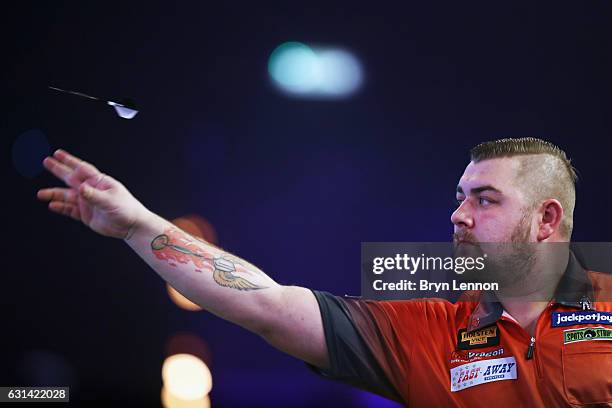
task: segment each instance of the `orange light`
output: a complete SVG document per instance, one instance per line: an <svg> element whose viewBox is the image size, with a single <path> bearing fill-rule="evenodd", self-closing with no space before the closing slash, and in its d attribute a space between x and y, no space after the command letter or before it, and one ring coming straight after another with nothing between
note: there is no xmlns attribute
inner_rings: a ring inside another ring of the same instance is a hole
<svg viewBox="0 0 612 408"><path fill-rule="evenodd" d="M185 310L192 311L201 311L202 309L200 306L192 302L171 286L167 283L166 285L169 296L174 303L181 308Z"/></svg>
<svg viewBox="0 0 612 408"><path fill-rule="evenodd" d="M172 223L190 234L198 237L206 241L216 245L218 244L218 239L216 231L210 222L204 218L196 214L189 214L172 220Z"/></svg>
<svg viewBox="0 0 612 408"><path fill-rule="evenodd" d="M211 353L209 348L205 341L200 337L194 334L187 332L180 332L171 336L166 343L165 354L167 356L184 353L198 357L206 364L210 367L211 365Z"/></svg>

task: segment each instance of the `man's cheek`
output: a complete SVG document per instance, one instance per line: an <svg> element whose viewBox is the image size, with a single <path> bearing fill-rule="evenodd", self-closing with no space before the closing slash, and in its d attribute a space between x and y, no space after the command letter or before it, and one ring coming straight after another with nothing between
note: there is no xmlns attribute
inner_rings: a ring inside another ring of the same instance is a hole
<svg viewBox="0 0 612 408"><path fill-rule="evenodd" d="M498 242L506 240L509 238L509 233L506 225L499 223L490 223L484 227L477 233L478 241L483 243L492 242Z"/></svg>

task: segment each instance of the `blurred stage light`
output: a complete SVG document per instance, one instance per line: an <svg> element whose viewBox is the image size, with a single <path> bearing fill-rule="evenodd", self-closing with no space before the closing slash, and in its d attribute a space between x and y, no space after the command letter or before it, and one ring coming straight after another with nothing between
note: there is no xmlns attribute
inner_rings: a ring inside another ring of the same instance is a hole
<svg viewBox="0 0 612 408"><path fill-rule="evenodd" d="M13 163L18 173L27 178L32 178L36 176L43 170L42 161L46 156L50 155L51 151L50 145L45 134L39 129L31 129L21 134L14 142L12 148L12 157Z"/></svg>
<svg viewBox="0 0 612 408"><path fill-rule="evenodd" d="M363 73L359 61L347 51L341 49L327 48L312 48L302 43L296 42L288 42L282 44L275 49L270 56L268 64L268 71L274 82L279 89L290 95L308 98L338 98L350 96L359 88L363 81Z"/></svg>
<svg viewBox="0 0 612 408"><path fill-rule="evenodd" d="M306 45L298 42L288 42L282 44L273 51L269 59L268 67L270 75L283 89L289 92L300 93L306 93L312 91L316 88L318 79L318 62L317 57L313 50Z"/></svg>
<svg viewBox="0 0 612 408"><path fill-rule="evenodd" d="M326 50L322 50L318 52L321 75L319 79L320 83L319 86L323 89L326 94L337 96L347 95L351 94L358 89L362 81L362 72L360 64L354 56L343 50L330 49Z"/></svg>
<svg viewBox="0 0 612 408"><path fill-rule="evenodd" d="M168 393L181 400L195 400L203 398L209 393L212 388L212 376L210 371L204 362L200 359L192 355L183 353L170 356L164 362L162 368L162 378L164 386Z"/></svg>
<svg viewBox="0 0 612 408"><path fill-rule="evenodd" d="M161 400L163 408L208 408L211 406L209 397L208 395L201 398L192 400L188 400L182 399L171 393L170 393L166 387L162 387L161 394Z"/></svg>
<svg viewBox="0 0 612 408"><path fill-rule="evenodd" d="M180 333L173 334L166 343L165 352L167 356L178 354L189 354L200 358L207 366L211 367L211 354L208 346L204 340L197 335L187 332L178 332Z"/></svg>
<svg viewBox="0 0 612 408"><path fill-rule="evenodd" d="M192 235L203 239L208 242L215 244L218 243L216 231L215 230L211 223L201 216L194 214L190 214L175 219L170 222Z"/></svg>
<svg viewBox="0 0 612 408"><path fill-rule="evenodd" d="M170 298L176 305L185 310L190 311L201 311L202 309L200 306L192 302L171 286L168 284L166 284L168 294Z"/></svg>

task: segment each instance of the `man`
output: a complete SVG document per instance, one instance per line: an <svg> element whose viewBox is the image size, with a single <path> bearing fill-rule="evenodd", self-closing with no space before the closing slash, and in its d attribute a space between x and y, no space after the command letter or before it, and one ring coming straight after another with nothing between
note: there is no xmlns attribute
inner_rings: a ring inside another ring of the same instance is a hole
<svg viewBox="0 0 612 408"><path fill-rule="evenodd" d="M568 251L549 272L556 285L534 286L529 301L499 292L495 297L473 294L454 304L444 301L371 301L340 297L299 287L279 285L252 264L190 235L145 208L121 183L63 150L44 160L44 166L67 184L68 188L51 188L38 191L39 200L49 201L50 210L78 219L102 235L122 239L169 284L198 305L263 337L273 346L304 361L321 374L380 394L413 407L428 406L578 406L588 404L612 405L612 324L572 324L584 313L598 313L606 319L612 311L612 303L601 294L610 290L609 279L600 273L586 272ZM488 242L544 244L570 241L575 197L575 172L564 152L550 143L534 138L491 141L473 148L471 160L457 186L458 207L452 215L455 244L459 247ZM538 252L532 252L521 280L536 278L535 271L544 263Z"/></svg>

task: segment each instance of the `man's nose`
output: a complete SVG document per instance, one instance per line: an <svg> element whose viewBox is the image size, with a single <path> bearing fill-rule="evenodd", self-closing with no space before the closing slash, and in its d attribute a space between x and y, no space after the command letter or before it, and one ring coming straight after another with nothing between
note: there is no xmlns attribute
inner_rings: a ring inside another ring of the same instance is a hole
<svg viewBox="0 0 612 408"><path fill-rule="evenodd" d="M471 212L470 206L467 199L462 201L458 208L452 213L451 217L451 221L456 227L465 228L473 228L474 222Z"/></svg>

